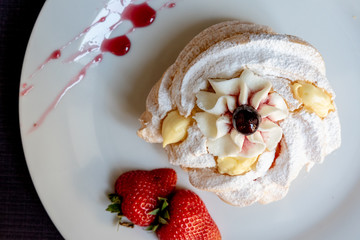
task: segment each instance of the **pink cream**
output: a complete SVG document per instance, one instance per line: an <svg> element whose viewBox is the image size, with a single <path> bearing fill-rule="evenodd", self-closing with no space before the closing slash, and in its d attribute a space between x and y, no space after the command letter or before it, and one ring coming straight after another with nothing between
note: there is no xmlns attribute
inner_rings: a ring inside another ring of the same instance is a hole
<svg viewBox="0 0 360 240"><path fill-rule="evenodd" d="M175 2L170 2L166 3L157 10L154 9L148 5L148 1L140 4L133 4L132 1L126 3L122 0L115 0L108 3L117 6L110 8L110 5L106 5L107 14L101 17L69 41L59 48L52 52L49 56L28 78L30 82L37 73L42 70L53 60L57 60L61 58L63 50L92 30L95 27L100 24L106 24L111 13L119 16L119 19L109 27L109 31L104 33L102 42L94 43L90 41L85 43L84 48L70 55L67 59L62 61L65 63L73 62L78 59L82 58L92 52L99 51L100 53L80 70L80 72L68 82L65 86L56 96L40 117L33 125L29 131L32 132L39 128L53 109L55 109L67 92L84 79L89 68L95 64L101 62L103 58L103 54L107 52L111 53L117 56L123 56L127 54L131 47L131 42L127 35L134 31L137 28L141 28L149 26L155 21L157 12L165 8L171 8L175 7ZM125 21L129 21L132 23L132 27L128 30L126 34L112 38L108 38L114 30ZM33 84L23 83L20 96L25 96L36 86Z"/></svg>

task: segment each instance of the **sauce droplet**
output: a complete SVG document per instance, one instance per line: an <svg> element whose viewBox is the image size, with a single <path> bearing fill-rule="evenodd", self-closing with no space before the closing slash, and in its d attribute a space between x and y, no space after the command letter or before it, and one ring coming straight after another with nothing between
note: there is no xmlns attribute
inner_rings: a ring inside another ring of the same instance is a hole
<svg viewBox="0 0 360 240"><path fill-rule="evenodd" d="M51 53L45 60L28 78L31 79L51 61L61 58L63 51L73 43L85 35L90 33L97 25L103 25L102 23L108 22L110 23L114 20L113 16L116 15L120 17L116 21L108 30L103 33L100 33L103 37L101 42L92 42L88 40L83 45L84 47L72 54L64 61L65 63L72 62L78 59L85 57L88 53L100 50L100 54L97 56L80 70L78 74L72 78L60 92L55 97L48 107L34 124L29 132L33 131L40 127L47 117L50 112L56 107L69 90L80 82L86 75L87 69L91 67L94 64L102 61L104 52L108 52L117 56L122 56L127 54L131 47L131 42L127 35L134 31L137 28L145 27L151 25L155 20L158 11L162 10L164 8L171 8L175 7L175 2L166 2L161 8L156 10L148 5L149 0L140 4L133 4L134 0L126 1L126 3L122 0L115 0L114 2L120 1L121 7L115 3L115 5L107 4L103 10L107 10L107 14L103 16L93 23L85 28L78 34L69 41ZM125 20L132 22L132 27L124 35L112 38L106 38ZM34 87L33 83L29 84L25 83L22 86L21 96L27 95Z"/></svg>
<svg viewBox="0 0 360 240"><path fill-rule="evenodd" d="M169 3L167 6L167 8L174 8L176 5L176 3Z"/></svg>
<svg viewBox="0 0 360 240"><path fill-rule="evenodd" d="M69 81L53 100L37 121L33 124L32 128L30 128L29 133L33 132L34 131L42 125L42 124L53 109L55 109L58 104L68 91L72 89L72 88L83 80L86 74L88 69L93 65L102 61L104 55L100 54L96 56L95 56L93 60L92 60L83 67L76 76Z"/></svg>
<svg viewBox="0 0 360 240"><path fill-rule="evenodd" d="M59 59L61 56L61 52L58 48L57 50L53 51L51 55L49 56L48 60L52 60Z"/></svg>
<svg viewBox="0 0 360 240"><path fill-rule="evenodd" d="M101 47L101 51L104 52L109 52L117 56L122 56L126 54L127 54L130 49L131 45L129 38L125 35L117 37L110 39L105 39L102 44Z"/></svg>
<svg viewBox="0 0 360 240"><path fill-rule="evenodd" d="M145 3L134 5L136 4L130 4L124 11L122 17L124 20L128 20L131 21L135 28L136 27L145 27L153 23L156 17L156 11L152 8L145 2Z"/></svg>

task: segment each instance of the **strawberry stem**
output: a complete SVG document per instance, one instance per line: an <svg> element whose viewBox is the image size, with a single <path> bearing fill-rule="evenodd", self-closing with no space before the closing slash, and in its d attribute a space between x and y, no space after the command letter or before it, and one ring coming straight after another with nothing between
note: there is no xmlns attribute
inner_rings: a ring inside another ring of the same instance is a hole
<svg viewBox="0 0 360 240"><path fill-rule="evenodd" d="M134 224L130 222L126 221L122 221L122 217L124 217L123 213L122 215L121 204L121 197L118 195L114 193L110 194L109 193L108 197L111 202L107 208L106 207L106 211L108 211L112 213L117 213L118 221L119 225L131 228L135 227L134 226Z"/></svg>
<svg viewBox="0 0 360 240"><path fill-rule="evenodd" d="M120 222L119 220L119 225L130 228L134 228L134 224L130 222Z"/></svg>

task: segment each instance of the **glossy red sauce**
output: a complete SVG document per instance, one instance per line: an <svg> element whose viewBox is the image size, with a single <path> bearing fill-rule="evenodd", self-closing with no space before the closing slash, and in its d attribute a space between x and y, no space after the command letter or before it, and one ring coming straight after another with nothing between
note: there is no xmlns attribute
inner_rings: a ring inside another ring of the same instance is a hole
<svg viewBox="0 0 360 240"><path fill-rule="evenodd" d="M156 11L152 8L149 6L147 2L140 4L131 4L123 11L122 18L124 20L130 20L135 28L144 27L148 26L153 23L156 17Z"/></svg>
<svg viewBox="0 0 360 240"><path fill-rule="evenodd" d="M119 0L111 9L108 5L104 8L108 12L90 25L86 27L77 35L60 47L52 52L38 68L29 77L29 83L22 83L22 88L20 92L20 96L26 96L35 86L35 84L31 83L32 78L41 70L53 60L56 60L61 58L65 49L73 43L82 37L100 24L106 24L110 14L119 16L117 21L109 27L109 32L105 33L101 42L96 42L94 43L90 41L85 44L83 48L73 53L62 62L66 63L73 62L78 59L83 57L90 53L97 51L100 53L82 68L77 75L70 79L55 97L53 100L37 121L34 123L29 132L33 131L40 127L47 117L50 112L56 107L69 90L80 82L85 78L88 68L102 61L105 53L110 53L117 56L123 56L127 54L131 47L131 40L126 36L135 30L135 29L149 26L155 21L157 12L164 8L171 8L175 7L175 2L166 2L163 6L156 10L148 4L149 1L139 4L133 4L132 1L125 3L121 0ZM133 24L126 34L119 36L109 38L110 34L125 21L129 21Z"/></svg>
<svg viewBox="0 0 360 240"><path fill-rule="evenodd" d="M47 117L49 113L53 110L65 95L68 90L69 90L80 82L86 75L88 69L94 64L101 62L103 58L103 54L99 54L91 61L82 68L77 75L73 77L57 95L51 103L36 122L33 125L29 132L32 132L42 125L42 124Z"/></svg>
<svg viewBox="0 0 360 240"><path fill-rule="evenodd" d="M122 35L124 36L121 36L109 39L105 39L102 44L101 47L101 51L104 52L109 52L117 56L122 56L126 54L127 54L130 49L131 45L131 43L129 39L126 35Z"/></svg>

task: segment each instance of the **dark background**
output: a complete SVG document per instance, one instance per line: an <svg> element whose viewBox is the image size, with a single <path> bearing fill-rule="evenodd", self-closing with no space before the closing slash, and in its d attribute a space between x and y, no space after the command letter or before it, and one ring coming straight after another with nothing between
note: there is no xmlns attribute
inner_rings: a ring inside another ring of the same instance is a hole
<svg viewBox="0 0 360 240"><path fill-rule="evenodd" d="M27 45L33 26L45 0L0 0L0 115L0 239L63 239L49 218L40 201L30 177L23 152L19 127L18 106L19 87L22 64Z"/></svg>

